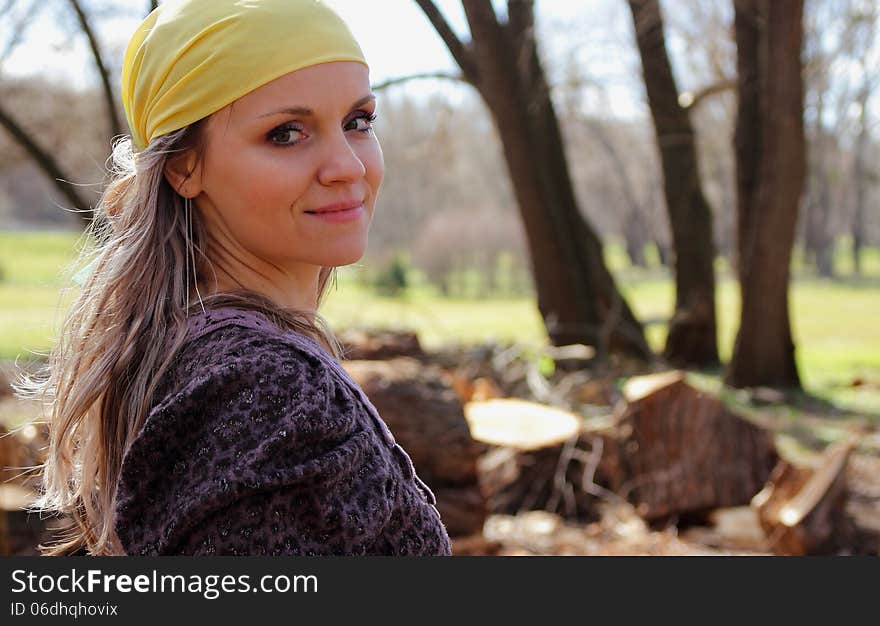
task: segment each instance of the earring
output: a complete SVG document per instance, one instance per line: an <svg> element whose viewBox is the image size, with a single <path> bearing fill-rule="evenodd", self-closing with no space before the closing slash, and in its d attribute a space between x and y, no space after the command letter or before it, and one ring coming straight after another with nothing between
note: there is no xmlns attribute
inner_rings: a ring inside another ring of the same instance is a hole
<svg viewBox="0 0 880 626"><path fill-rule="evenodd" d="M186 280L185 296L186 300L185 305L185 310L188 309L190 303L189 292L190 281L195 288L199 302L204 313L205 309L198 287L198 279L195 258L192 227L192 199L188 197L184 197L184 210L186 249L186 270L185 274ZM192 278L190 278L190 264L192 268Z"/></svg>
<svg viewBox="0 0 880 626"><path fill-rule="evenodd" d="M184 310L187 310L189 305L190 263L190 254L191 244L189 223L190 223L190 199L184 196L183 201L184 225L185 251L185 289Z"/></svg>

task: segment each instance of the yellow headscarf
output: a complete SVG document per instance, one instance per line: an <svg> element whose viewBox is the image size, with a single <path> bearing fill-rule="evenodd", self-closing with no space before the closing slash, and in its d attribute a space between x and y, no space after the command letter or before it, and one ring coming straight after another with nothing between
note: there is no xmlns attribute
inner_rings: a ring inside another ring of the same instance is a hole
<svg viewBox="0 0 880 626"><path fill-rule="evenodd" d="M132 37L125 54L122 72L122 97L134 145L139 149L145 148L153 139L206 117L260 86L295 70L331 61L356 61L367 64L359 45L342 19L321 0L168 0L148 15Z"/></svg>

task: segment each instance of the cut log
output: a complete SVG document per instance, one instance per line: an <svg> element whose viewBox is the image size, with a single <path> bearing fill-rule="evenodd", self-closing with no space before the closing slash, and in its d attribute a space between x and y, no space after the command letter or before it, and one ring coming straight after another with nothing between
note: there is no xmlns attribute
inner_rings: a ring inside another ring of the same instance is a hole
<svg viewBox="0 0 880 626"><path fill-rule="evenodd" d="M413 332L375 329L368 330L358 329L348 329L339 333L339 340L343 347L346 360L383 360L405 356L415 358L424 358L425 354L421 347L417 334Z"/></svg>
<svg viewBox="0 0 880 626"><path fill-rule="evenodd" d="M432 488L437 500L437 508L449 536L462 536L481 532L487 515L487 505L485 496L478 482L470 485L458 486L441 486Z"/></svg>
<svg viewBox="0 0 880 626"><path fill-rule="evenodd" d="M616 419L615 433L603 459L600 472L613 491L627 498L646 520L660 520L675 516L701 513L714 509L748 504L765 483L778 459L771 434L730 411L717 399L690 386L679 371L632 378L624 388L625 403L621 403L615 413Z"/></svg>
<svg viewBox="0 0 880 626"><path fill-rule="evenodd" d="M798 468L783 459L778 463L765 487L753 499L751 504L757 510L761 524L767 536L770 549L779 554L804 555L827 553L836 534L846 528L845 504L847 495L846 480L846 468L849 457L855 445L855 440L850 439L830 446L823 454L816 468Z"/></svg>
<svg viewBox="0 0 880 626"><path fill-rule="evenodd" d="M567 372L579 371L588 368L593 365L593 361L596 354L595 348L582 344L569 344L562 346L547 346L545 353L552 359L557 370Z"/></svg>
<svg viewBox="0 0 880 626"><path fill-rule="evenodd" d="M765 483L777 459L772 435L731 412L717 399L689 386L680 372L634 378L623 388L626 401L620 404L610 419L591 426L577 414L529 401L508 399L466 403L465 409L474 438L493 447L479 462L481 478L491 512L513 514L521 511L540 509L581 521L595 519L598 500L629 501L646 521L659 521L675 517L689 517L717 509L748 504Z"/></svg>
<svg viewBox="0 0 880 626"><path fill-rule="evenodd" d="M15 433L9 432L0 424L0 556L11 556L16 543L12 534L9 521L11 512L20 511L31 504L34 495L30 489L20 484L21 467L27 458L26 449L26 443Z"/></svg>
<svg viewBox="0 0 880 626"><path fill-rule="evenodd" d="M477 459L487 449L472 438L461 401L455 391L446 383L441 369L408 357L399 357L383 361L344 361L343 366L364 391L400 444L412 459L417 472L437 496L437 506L450 534L469 534L481 531L487 512L477 473Z"/></svg>
<svg viewBox="0 0 880 626"><path fill-rule="evenodd" d="M580 417L568 411L529 401L507 398L471 402L465 405L465 414L472 436L477 440L497 446L509 447L521 450L535 450L558 445L577 435L580 427Z"/></svg>
<svg viewBox="0 0 880 626"><path fill-rule="evenodd" d="M31 488L36 488L38 481L37 469L45 460L45 454L48 447L48 429L45 423L29 423L10 432L0 425L0 484L6 484L12 482Z"/></svg>
<svg viewBox="0 0 880 626"><path fill-rule="evenodd" d="M561 409L530 401L507 398L465 404L465 413L475 439L492 447L480 460L478 467L482 486L488 500L490 513L515 514L530 510L545 510L577 521L592 521L597 516L594 505L597 495L609 495L592 481L600 462L603 445L601 435L585 430L580 416Z"/></svg>

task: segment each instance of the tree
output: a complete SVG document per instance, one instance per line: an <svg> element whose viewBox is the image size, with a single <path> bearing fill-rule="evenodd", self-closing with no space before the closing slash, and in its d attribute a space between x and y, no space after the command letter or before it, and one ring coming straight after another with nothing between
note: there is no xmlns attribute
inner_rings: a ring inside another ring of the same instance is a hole
<svg viewBox="0 0 880 626"><path fill-rule="evenodd" d="M735 136L737 179L737 226L741 304L741 318L732 358L726 376L727 383L736 387L757 386L800 387L789 320L788 294L791 256L800 199L804 184L806 166L803 109L804 90L800 55L803 36L803 0L734 0L739 99Z"/></svg>
<svg viewBox="0 0 880 626"><path fill-rule="evenodd" d="M666 48L662 16L658 0L629 0L649 105L651 111L664 177L664 190L674 246L676 296L675 313L670 323L664 354L669 362L678 366L708 367L719 365L716 327L714 262L715 252L712 229L712 212L702 190L693 127L687 110L679 104L679 94Z"/></svg>
<svg viewBox="0 0 880 626"><path fill-rule="evenodd" d="M869 108L871 97L880 80L880 76L874 68L870 67L867 53L874 44L880 13L874 3L865 3L851 13L850 18L853 28L858 56L862 80L856 99L859 113L858 132L856 140L853 170L855 193L855 203L851 227L853 243L852 253L855 274L861 274L861 255L865 239L867 207L867 186L871 176L868 163L868 153L871 123Z"/></svg>
<svg viewBox="0 0 880 626"><path fill-rule="evenodd" d="M91 221L93 214L89 200L69 182L72 178L65 173L64 169L48 149L44 147L11 110L0 101L0 124L25 151L66 200L70 202L85 223ZM92 59L100 80L101 88L104 97L108 136L109 140L123 133L123 127L116 102L116 97L110 83L109 72L88 11L80 0L67 0L75 15L81 31L88 41ZM8 54L20 40L16 32L3 53ZM11 15L15 0L6 4L0 16ZM22 14L25 19L32 16L30 11L26 11ZM19 24L15 31L23 29L28 23Z"/></svg>
<svg viewBox="0 0 880 626"><path fill-rule="evenodd" d="M571 180L562 137L548 85L540 62L534 28L534 2L530 0L508 0L506 21L499 20L490 0L461 0L472 39L466 43L460 40L432 0L416 0L460 67L464 79L478 91L491 113L501 140L506 162L527 236L540 311L554 345L581 343L596 346L600 354L615 351L647 358L650 354L641 326L618 290L603 260L601 242L580 211Z"/></svg>

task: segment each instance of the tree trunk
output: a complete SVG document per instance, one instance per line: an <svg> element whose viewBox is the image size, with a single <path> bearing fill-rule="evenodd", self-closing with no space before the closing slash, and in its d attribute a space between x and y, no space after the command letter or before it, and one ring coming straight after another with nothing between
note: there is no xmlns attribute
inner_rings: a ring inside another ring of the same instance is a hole
<svg viewBox="0 0 880 626"><path fill-rule="evenodd" d="M861 275L861 252L864 244L865 220L866 212L868 172L866 164L869 139L868 105L870 92L867 82L859 96L859 102L861 110L859 120L859 132L856 143L854 168L855 204L851 230L852 234L852 252L855 275Z"/></svg>
<svg viewBox="0 0 880 626"><path fill-rule="evenodd" d="M110 81L110 74L104 61L98 41L88 16L78 0L68 0L76 14L82 30L89 43L95 67L101 80L102 92L104 96L110 137L111 139L123 134L122 126L116 105L116 99Z"/></svg>
<svg viewBox="0 0 880 626"><path fill-rule="evenodd" d="M662 17L658 0L629 0L642 66L648 101L651 110L664 176L664 189L675 253L676 300L675 312L670 324L664 356L670 363L680 367L706 367L719 365L715 307L714 248L711 211L702 190L693 128L687 111L677 102L679 94L666 48Z"/></svg>
<svg viewBox="0 0 880 626"><path fill-rule="evenodd" d="M515 0L508 3L508 23L500 24L491 3L486 0L462 0L473 41L467 46L461 43L430 0L417 0L458 62L467 81L476 87L491 112L500 136L508 168L526 231L539 309L553 345L580 343L595 346L600 356L614 351L649 359L650 353L641 326L622 297L604 263L601 243L579 208L572 185L560 130L537 51L533 25L533 1Z"/></svg>
<svg viewBox="0 0 880 626"><path fill-rule="evenodd" d="M813 140L817 148L811 156L811 174L810 179L814 187L806 206L804 242L807 255L813 262L819 275L825 277L833 277L833 257L832 253L833 241L829 231L831 204L830 184L827 163L827 153L826 144L830 139L822 121L824 116L824 94L820 92L817 99L817 109Z"/></svg>
<svg viewBox="0 0 880 626"><path fill-rule="evenodd" d="M61 194L72 204L84 225L88 225L95 216L90 204L76 189L70 182L71 177L63 173L59 164L49 152L41 147L10 112L0 108L0 123L20 146L24 149L33 160L35 165L39 168ZM110 139L124 133L110 81L109 73L89 17L79 0L69 0L92 52L92 59L101 81Z"/></svg>
<svg viewBox="0 0 880 626"><path fill-rule="evenodd" d="M51 154L39 146L31 136L11 114L0 105L0 123L12 137L27 153L60 194L70 202L85 225L93 219L93 211L88 202L69 181L69 177L63 173L59 164Z"/></svg>
<svg viewBox="0 0 880 626"><path fill-rule="evenodd" d="M803 119L803 82L800 55L803 31L803 0L734 0L739 99L735 138L738 195L737 204L738 263L741 297L741 318L732 359L726 375L727 383L734 386L800 387L788 312L788 291L791 255L799 204L805 177L805 145Z"/></svg>

